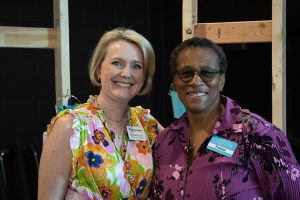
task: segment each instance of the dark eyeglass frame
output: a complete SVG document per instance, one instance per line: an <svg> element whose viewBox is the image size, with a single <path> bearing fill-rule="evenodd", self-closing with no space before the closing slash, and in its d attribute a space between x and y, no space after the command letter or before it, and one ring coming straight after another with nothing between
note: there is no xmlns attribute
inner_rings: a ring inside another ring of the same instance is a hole
<svg viewBox="0 0 300 200"><path fill-rule="evenodd" d="M178 70L177 68L176 72L176 76L177 74L179 78L182 82L187 83L189 83L195 76L197 71L197 74L201 79L203 81L207 83L208 83L214 80L215 79L217 74L223 74L223 71L221 70L215 70L209 69L211 70L205 69L182 69ZM185 73L190 72L188 73L193 72L193 75L189 74L184 74L185 71ZM186 77L185 77L186 75L191 75Z"/></svg>

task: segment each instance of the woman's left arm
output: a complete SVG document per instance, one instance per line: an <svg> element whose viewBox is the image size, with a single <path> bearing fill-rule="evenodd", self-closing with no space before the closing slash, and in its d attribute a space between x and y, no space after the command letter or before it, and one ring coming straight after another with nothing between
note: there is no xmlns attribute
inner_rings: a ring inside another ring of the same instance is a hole
<svg viewBox="0 0 300 200"><path fill-rule="evenodd" d="M260 136L259 140L255 139L256 140L253 151L257 158L252 158L253 164L259 179L262 191L264 195L269 197L272 199L279 199L300 200L300 168L299 164L296 159L289 142L283 132L272 124L267 124L267 126L258 128L255 132Z"/></svg>

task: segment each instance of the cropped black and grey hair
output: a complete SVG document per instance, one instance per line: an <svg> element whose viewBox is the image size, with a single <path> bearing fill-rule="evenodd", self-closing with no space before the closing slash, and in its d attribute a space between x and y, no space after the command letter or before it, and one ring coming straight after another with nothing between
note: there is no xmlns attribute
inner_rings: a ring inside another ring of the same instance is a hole
<svg viewBox="0 0 300 200"><path fill-rule="evenodd" d="M185 40L177 46L174 49L171 54L170 63L170 73L173 77L175 75L177 68L177 60L178 56L184 49L191 48L204 48L213 50L217 55L219 60L219 66L221 73L226 74L227 69L228 65L226 58L226 56L221 46L220 46L216 44L212 41L206 38L205 38L194 37L189 39Z"/></svg>

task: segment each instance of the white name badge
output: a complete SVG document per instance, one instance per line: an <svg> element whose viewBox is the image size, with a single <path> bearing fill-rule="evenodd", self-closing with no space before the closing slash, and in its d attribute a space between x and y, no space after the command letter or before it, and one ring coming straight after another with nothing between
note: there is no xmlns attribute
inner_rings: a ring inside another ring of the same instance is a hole
<svg viewBox="0 0 300 200"><path fill-rule="evenodd" d="M126 126L126 127L128 134L130 140L141 141L146 141L146 136L144 131L143 128L139 127L131 126Z"/></svg>

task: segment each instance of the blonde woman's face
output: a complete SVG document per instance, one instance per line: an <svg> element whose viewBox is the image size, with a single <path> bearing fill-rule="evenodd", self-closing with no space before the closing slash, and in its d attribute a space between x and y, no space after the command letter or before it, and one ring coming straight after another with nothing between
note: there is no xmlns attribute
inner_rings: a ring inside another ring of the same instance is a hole
<svg viewBox="0 0 300 200"><path fill-rule="evenodd" d="M142 87L145 80L143 70L144 70L143 61L143 55L140 49L135 45L124 40L120 40L109 43L107 49L106 55L99 70L98 75L101 79L101 93L107 98L117 102L123 103L127 103L135 96L139 93Z"/></svg>

